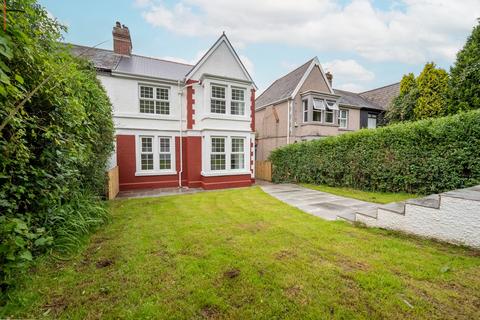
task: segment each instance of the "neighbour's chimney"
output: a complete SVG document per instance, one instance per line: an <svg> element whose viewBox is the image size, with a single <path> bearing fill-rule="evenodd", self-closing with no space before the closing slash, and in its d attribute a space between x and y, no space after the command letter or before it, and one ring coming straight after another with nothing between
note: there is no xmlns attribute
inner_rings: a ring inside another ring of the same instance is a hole
<svg viewBox="0 0 480 320"><path fill-rule="evenodd" d="M331 87L332 87L333 77L333 75L328 71L327 73L326 71L326 75L325 73L327 80L328 80Z"/></svg>
<svg viewBox="0 0 480 320"><path fill-rule="evenodd" d="M114 25L112 33L113 37L113 49L116 54L131 56L132 44L130 35L128 27L122 25L117 21L115 27Z"/></svg>

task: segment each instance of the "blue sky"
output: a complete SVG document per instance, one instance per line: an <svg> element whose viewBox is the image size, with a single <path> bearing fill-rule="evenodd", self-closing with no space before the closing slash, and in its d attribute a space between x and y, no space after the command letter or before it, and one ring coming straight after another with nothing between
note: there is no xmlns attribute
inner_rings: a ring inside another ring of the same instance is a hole
<svg viewBox="0 0 480 320"><path fill-rule="evenodd" d="M465 41L480 14L480 0L390 0L385 1L359 0L297 0L293 1L265 0L214 1L210 0L114 0L90 1L40 0L41 4L57 19L68 26L69 31L65 36L65 41L85 45L93 45L108 40L102 47L110 49L112 45L111 30L116 20L128 26L131 32L134 53L184 62L193 63L203 54L224 31L230 39L261 91L277 78L285 74L314 56L318 56L324 68L332 72L334 76L334 87L359 92L399 81L402 75L409 72L419 73L426 61L433 61L447 70L454 60L455 54Z"/></svg>

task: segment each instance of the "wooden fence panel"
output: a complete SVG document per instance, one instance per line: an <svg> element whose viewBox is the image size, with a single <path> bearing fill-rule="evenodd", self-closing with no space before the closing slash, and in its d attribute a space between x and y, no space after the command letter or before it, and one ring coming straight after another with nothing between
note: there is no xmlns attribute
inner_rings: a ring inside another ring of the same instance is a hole
<svg viewBox="0 0 480 320"><path fill-rule="evenodd" d="M255 178L268 181L272 181L272 165L270 161L255 161Z"/></svg>
<svg viewBox="0 0 480 320"><path fill-rule="evenodd" d="M107 196L109 200L111 200L115 198L119 192L119 170L118 165L107 172L108 181L107 190Z"/></svg>

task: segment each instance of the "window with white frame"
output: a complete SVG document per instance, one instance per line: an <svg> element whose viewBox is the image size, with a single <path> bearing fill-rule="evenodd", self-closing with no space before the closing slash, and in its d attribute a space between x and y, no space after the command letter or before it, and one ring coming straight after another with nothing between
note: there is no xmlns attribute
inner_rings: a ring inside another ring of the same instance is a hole
<svg viewBox="0 0 480 320"><path fill-rule="evenodd" d="M325 111L325 123L334 123L334 115L336 110L338 111L339 109L335 101L330 100L326 100L326 107L327 107Z"/></svg>
<svg viewBox="0 0 480 320"><path fill-rule="evenodd" d="M231 168L232 170L239 169L244 169L245 167L245 151L244 153L245 138L241 137L232 137L231 142Z"/></svg>
<svg viewBox="0 0 480 320"><path fill-rule="evenodd" d="M303 122L308 122L308 110L309 112L308 104L308 100L306 99L302 101L303 107Z"/></svg>
<svg viewBox="0 0 480 320"><path fill-rule="evenodd" d="M141 170L144 171L154 170L154 164L153 139L155 138L148 136L141 136L140 139L141 147L140 145L141 163Z"/></svg>
<svg viewBox="0 0 480 320"><path fill-rule="evenodd" d="M226 137L212 137L211 140L211 147L210 162L211 168L209 168L213 171L218 170L225 170L226 168Z"/></svg>
<svg viewBox="0 0 480 320"><path fill-rule="evenodd" d="M325 101L322 99L313 99L313 100L312 121L317 122L321 122L322 120L322 112L326 111L325 110Z"/></svg>
<svg viewBox="0 0 480 320"><path fill-rule="evenodd" d="M165 115L170 115L169 88L163 87L159 87L144 85L139 85L139 99L140 113L158 114Z"/></svg>
<svg viewBox="0 0 480 320"><path fill-rule="evenodd" d="M211 112L214 113L225 114L226 112L226 87L217 85L212 85L211 88Z"/></svg>
<svg viewBox="0 0 480 320"><path fill-rule="evenodd" d="M168 136L139 136L138 141L138 147L137 151L139 164L137 165L137 169L142 173L155 173L170 172L174 170L174 164L175 160L174 153L175 150L173 138Z"/></svg>
<svg viewBox="0 0 480 320"><path fill-rule="evenodd" d="M348 126L348 119L349 111L344 109L340 109L339 111L338 122L340 128L342 128L346 129Z"/></svg>
<svg viewBox="0 0 480 320"><path fill-rule="evenodd" d="M170 170L172 169L172 165L171 142L171 138L169 137L159 137L159 170Z"/></svg>
<svg viewBox="0 0 480 320"><path fill-rule="evenodd" d="M240 88L232 88L231 91L231 109L230 111L232 115L244 115L245 113L245 90Z"/></svg>
<svg viewBox="0 0 480 320"><path fill-rule="evenodd" d="M367 127L370 128L376 128L377 126L377 114L372 113L368 113L368 118Z"/></svg>

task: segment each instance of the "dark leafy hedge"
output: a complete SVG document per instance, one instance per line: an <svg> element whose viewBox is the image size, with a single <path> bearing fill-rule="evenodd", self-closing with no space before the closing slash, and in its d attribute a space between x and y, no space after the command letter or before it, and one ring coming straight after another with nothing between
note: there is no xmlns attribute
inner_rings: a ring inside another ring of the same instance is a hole
<svg viewBox="0 0 480 320"><path fill-rule="evenodd" d="M59 42L63 27L49 17L46 11L32 0L12 0L7 2L9 8L23 11L8 11L6 32L0 31L0 121L10 120L0 132L0 289L4 290L15 281L17 275L26 270L35 257L51 249L65 253L71 252L83 237L106 220L109 215L100 198L104 191L106 162L113 147L113 128L110 101L96 77L95 70L84 61L71 56L67 48ZM50 79L15 113L16 106L46 79Z"/></svg>
<svg viewBox="0 0 480 320"><path fill-rule="evenodd" d="M300 182L351 187L364 190L418 193L428 194L480 184L480 110L447 117L397 124L373 130L363 130L334 137L289 145L275 150L270 156L273 166L273 181L278 182Z"/></svg>

